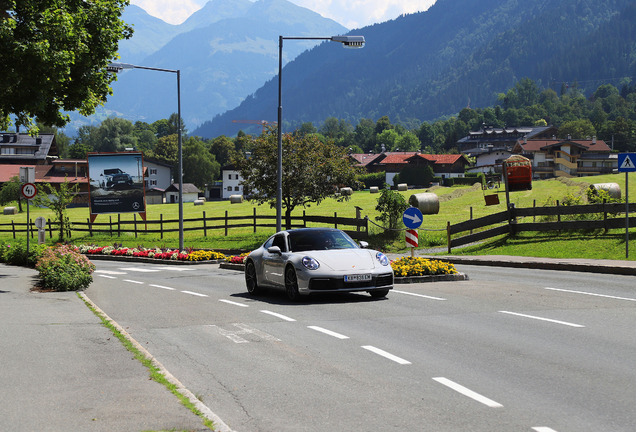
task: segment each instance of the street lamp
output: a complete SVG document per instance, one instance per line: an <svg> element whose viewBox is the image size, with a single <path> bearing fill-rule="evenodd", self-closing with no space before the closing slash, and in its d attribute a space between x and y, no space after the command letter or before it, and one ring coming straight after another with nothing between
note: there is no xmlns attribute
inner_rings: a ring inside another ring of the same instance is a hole
<svg viewBox="0 0 636 432"><path fill-rule="evenodd" d="M278 86L278 123L277 127L278 137L277 181L276 215L277 221L277 232L281 231L282 227L282 56L283 42L285 39L290 40L327 40L342 43L344 48L363 48L365 44L365 40L363 36L342 36L320 37L289 37L279 36L279 63Z"/></svg>
<svg viewBox="0 0 636 432"><path fill-rule="evenodd" d="M183 187L182 174L183 170L182 151L182 138L181 115L180 92L180 70L174 70L141 66L125 63L112 63L107 66L107 72L121 73L125 69L133 69L135 68L165 72L176 73L177 78L178 120L177 118L178 136L178 182L179 186L178 195L179 221L179 249L181 252L184 248L183 206Z"/></svg>

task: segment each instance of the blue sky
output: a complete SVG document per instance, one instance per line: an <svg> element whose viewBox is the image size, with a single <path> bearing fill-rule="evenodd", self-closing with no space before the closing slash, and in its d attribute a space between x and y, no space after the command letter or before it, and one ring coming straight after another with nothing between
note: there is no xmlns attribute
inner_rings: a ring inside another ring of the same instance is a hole
<svg viewBox="0 0 636 432"><path fill-rule="evenodd" d="M312 10L325 17L329 18L350 29L360 28L369 25L382 22L396 18L402 14L427 10L436 0L288 0L295 4ZM178 24L184 21L193 13L205 4L208 0L131 0L131 3L140 7L150 14L172 24Z"/></svg>

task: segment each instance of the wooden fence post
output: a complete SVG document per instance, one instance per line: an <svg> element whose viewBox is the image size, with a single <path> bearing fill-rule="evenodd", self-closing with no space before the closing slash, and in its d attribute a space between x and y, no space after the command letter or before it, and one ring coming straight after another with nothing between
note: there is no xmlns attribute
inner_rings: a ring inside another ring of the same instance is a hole
<svg viewBox="0 0 636 432"><path fill-rule="evenodd" d="M111 238L113 234L112 231L112 217L113 216L109 215L109 230L110 236Z"/></svg>
<svg viewBox="0 0 636 432"><path fill-rule="evenodd" d="M92 225L90 221L90 218L87 218L87 223L89 230L89 234L91 238L93 235L92 229Z"/></svg>
<svg viewBox="0 0 636 432"><path fill-rule="evenodd" d="M334 225L336 229L338 228L337 219L337 212L334 212Z"/></svg>
<svg viewBox="0 0 636 432"><path fill-rule="evenodd" d="M447 221L447 238L448 252L450 255L451 251L451 237L450 230L451 226L450 221Z"/></svg>
<svg viewBox="0 0 636 432"><path fill-rule="evenodd" d="M228 236L228 212L226 209L225 214L225 236Z"/></svg>
<svg viewBox="0 0 636 432"><path fill-rule="evenodd" d="M253 210L253 232L256 233L257 225L256 226L257 221L256 214L256 207L254 207Z"/></svg>
<svg viewBox="0 0 636 432"><path fill-rule="evenodd" d="M137 228L136 213L133 214L134 218L134 230L135 238L137 238Z"/></svg>
<svg viewBox="0 0 636 432"><path fill-rule="evenodd" d="M204 237L207 237L207 230L206 217L206 213L207 212L203 211L203 223Z"/></svg>
<svg viewBox="0 0 636 432"><path fill-rule="evenodd" d="M160 238L163 239L163 214L160 214Z"/></svg>
<svg viewBox="0 0 636 432"><path fill-rule="evenodd" d="M604 233L606 234L608 233L607 222L607 212L605 209L606 199L603 199L602 207L603 209L603 213L604 229Z"/></svg>
<svg viewBox="0 0 636 432"><path fill-rule="evenodd" d="M48 219L49 235L50 240L52 237L52 226L50 218Z"/></svg>
<svg viewBox="0 0 636 432"><path fill-rule="evenodd" d="M118 227L118 237L122 236L121 235L121 216L122 215L118 214L118 223L117 221Z"/></svg>
<svg viewBox="0 0 636 432"><path fill-rule="evenodd" d="M536 199L534 199L533 202L533 209L537 208L536 207ZM536 215L533 214L533 223L536 222Z"/></svg>
<svg viewBox="0 0 636 432"><path fill-rule="evenodd" d="M471 205L470 210L470 219L468 220L473 220L473 208ZM471 228L470 233L471 234L473 234L473 230Z"/></svg>
<svg viewBox="0 0 636 432"><path fill-rule="evenodd" d="M303 228L306 228L307 227L306 216L306 212L307 211L303 210Z"/></svg>
<svg viewBox="0 0 636 432"><path fill-rule="evenodd" d="M12 225L13 237L14 241L16 238L15 225L14 220L12 220Z"/></svg>

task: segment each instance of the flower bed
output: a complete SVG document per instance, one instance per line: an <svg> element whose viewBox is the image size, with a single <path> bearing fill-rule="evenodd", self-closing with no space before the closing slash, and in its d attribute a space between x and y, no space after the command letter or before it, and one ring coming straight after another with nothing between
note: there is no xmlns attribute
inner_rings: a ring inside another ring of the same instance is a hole
<svg viewBox="0 0 636 432"><path fill-rule="evenodd" d="M395 277L427 276L430 275L450 275L458 273L453 264L444 262L437 260L432 260L420 257L403 257L391 262Z"/></svg>
<svg viewBox="0 0 636 432"><path fill-rule="evenodd" d="M96 256L102 255L109 256L125 256L162 260L183 261L200 261L223 260L227 257L220 252L199 250L181 251L177 249L157 248L146 248L139 246L136 248L126 248L116 244L113 246L102 247L94 245L82 245L78 247L80 253Z"/></svg>

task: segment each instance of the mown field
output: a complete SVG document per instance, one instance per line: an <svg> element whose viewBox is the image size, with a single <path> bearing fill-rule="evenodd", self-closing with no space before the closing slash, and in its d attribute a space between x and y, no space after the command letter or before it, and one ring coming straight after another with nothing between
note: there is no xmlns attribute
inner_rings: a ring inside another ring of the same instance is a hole
<svg viewBox="0 0 636 432"><path fill-rule="evenodd" d="M624 230L613 230L606 234L599 232L524 233L512 238L507 237L496 239L474 246L453 250L453 254L484 254L584 258L625 259ZM475 218L505 210L505 192L499 191L501 205L485 206L484 194L496 193L497 190L483 192L480 187L459 186L450 188L436 187L427 190L439 196L440 212L434 215L425 215L420 231L420 248L441 247L446 245L446 225L468 220L471 214ZM615 174L594 177L539 181L535 181L531 191L511 192L511 201L518 207L553 205L557 199L561 201L566 195L583 196L590 183L618 183L625 198L625 174ZM184 246L192 248L231 249L253 249L274 232L276 228L258 228L256 234L251 227L230 229L227 237L222 229L210 231L205 238L202 231L184 233ZM367 191L354 192L349 202L338 202L333 199L327 199L317 206L296 209L293 214L301 217L303 210L309 215L356 217L356 206L362 208L362 216L368 216L373 223L379 214L375 209L379 194L372 194ZM74 232L71 239L75 244L88 243L102 245L121 243L128 247L143 246L178 247L178 233L166 233L162 240L158 234L140 232L137 238L131 233L123 234L119 237L101 234L92 237L87 233ZM207 217L224 217L226 210L229 216L252 216L255 207L258 215L275 215L275 210L266 205L258 206L246 201L239 204L232 204L228 201L213 201L197 207L190 203L184 203L184 219L203 217L204 210ZM382 228L370 223L371 245L392 252L407 252L401 232L395 236L387 235ZM178 204L163 204L147 206L147 219L156 221L162 216L164 220L178 219ZM67 212L71 222L86 222L89 217L89 208L70 208ZM13 221L26 223L26 210L17 215L0 215L0 224L9 224ZM53 219L53 214L49 209L30 206L30 217L32 221L39 216ZM632 174L629 178L629 190L632 197L636 195L636 177ZM13 241L12 233L0 233L0 241ZM426 190L411 190L400 193L407 199L412 195ZM99 215L95 222L108 223L109 215ZM122 214L120 219L133 221L133 214ZM57 236L54 231L52 240L47 237L47 243L55 243ZM138 230L144 229L138 215ZM0 230L11 228L6 226L0 226ZM118 215L112 215L114 222ZM178 228L176 223L170 228Z"/></svg>

